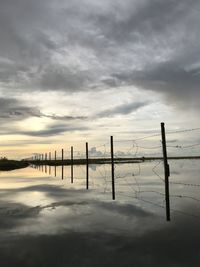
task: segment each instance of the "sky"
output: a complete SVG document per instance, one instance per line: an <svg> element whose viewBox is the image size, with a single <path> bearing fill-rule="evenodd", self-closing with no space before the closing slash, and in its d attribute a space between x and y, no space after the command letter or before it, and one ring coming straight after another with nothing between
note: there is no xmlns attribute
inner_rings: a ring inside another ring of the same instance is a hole
<svg viewBox="0 0 200 267"><path fill-rule="evenodd" d="M113 135L117 139L133 139L160 131L160 122L165 121L167 129L174 130L198 128L200 111L199 104L200 61L198 56L200 52L200 2L196 0L126 0L122 1L116 0L63 0L0 0L0 155L3 156L24 158L35 152L39 153L74 144L79 148L87 141L95 146L109 141L109 136ZM197 132L192 132L185 140L183 136L184 144L199 143L200 139Z"/></svg>

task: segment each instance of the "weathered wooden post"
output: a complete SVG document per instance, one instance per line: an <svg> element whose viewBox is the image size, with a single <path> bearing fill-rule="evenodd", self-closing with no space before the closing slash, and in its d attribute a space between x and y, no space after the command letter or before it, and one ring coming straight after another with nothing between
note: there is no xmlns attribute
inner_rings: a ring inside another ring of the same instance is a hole
<svg viewBox="0 0 200 267"><path fill-rule="evenodd" d="M114 172L114 155L113 140L113 136L110 137L111 151L111 167L112 183L112 199L115 200L115 187Z"/></svg>
<svg viewBox="0 0 200 267"><path fill-rule="evenodd" d="M71 146L71 183L73 183L73 146Z"/></svg>
<svg viewBox="0 0 200 267"><path fill-rule="evenodd" d="M161 126L162 143L163 155L164 166L165 180L165 191L166 209L166 220L169 221L170 221L170 205L169 188L169 182L170 170L168 162L167 153L166 142L165 129L165 125L162 121Z"/></svg>
<svg viewBox="0 0 200 267"><path fill-rule="evenodd" d="M88 144L86 141L86 188L88 191L89 187L89 157L88 148Z"/></svg>

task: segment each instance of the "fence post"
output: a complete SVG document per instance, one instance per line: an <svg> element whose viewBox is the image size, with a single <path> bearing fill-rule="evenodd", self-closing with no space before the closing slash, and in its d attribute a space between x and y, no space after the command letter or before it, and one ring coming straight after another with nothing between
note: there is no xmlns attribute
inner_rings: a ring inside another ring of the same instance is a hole
<svg viewBox="0 0 200 267"><path fill-rule="evenodd" d="M111 167L112 183L112 199L115 200L115 187L114 172L114 156L113 141L113 136L110 137L111 151Z"/></svg>
<svg viewBox="0 0 200 267"><path fill-rule="evenodd" d="M73 183L73 146L71 146L71 183Z"/></svg>
<svg viewBox="0 0 200 267"><path fill-rule="evenodd" d="M166 142L165 129L165 125L162 121L161 126L162 143L163 155L164 166L165 180L165 191L166 209L166 220L169 221L170 221L170 206L169 189L169 181L170 171L168 162L167 153Z"/></svg>
<svg viewBox="0 0 200 267"><path fill-rule="evenodd" d="M89 157L88 148L88 144L86 141L86 188L88 191L89 187Z"/></svg>

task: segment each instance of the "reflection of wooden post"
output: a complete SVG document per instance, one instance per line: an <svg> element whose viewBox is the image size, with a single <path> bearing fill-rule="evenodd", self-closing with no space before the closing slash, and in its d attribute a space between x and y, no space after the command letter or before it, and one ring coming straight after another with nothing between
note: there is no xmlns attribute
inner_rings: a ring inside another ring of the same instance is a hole
<svg viewBox="0 0 200 267"><path fill-rule="evenodd" d="M111 167L112 183L112 199L115 200L115 187L114 172L114 156L113 141L113 136L110 137L111 149Z"/></svg>
<svg viewBox="0 0 200 267"><path fill-rule="evenodd" d="M89 189L89 157L88 148L88 144L86 141L86 189Z"/></svg>
<svg viewBox="0 0 200 267"><path fill-rule="evenodd" d="M56 178L57 173L56 172L56 164L54 167L54 175Z"/></svg>
<svg viewBox="0 0 200 267"><path fill-rule="evenodd" d="M47 162L47 153L45 153L45 173L47 173L47 164L46 166Z"/></svg>
<svg viewBox="0 0 200 267"><path fill-rule="evenodd" d="M71 146L71 183L73 183L73 146Z"/></svg>
<svg viewBox="0 0 200 267"><path fill-rule="evenodd" d="M56 163L57 157L57 153L56 150L54 156L55 154L55 165L54 174L56 178Z"/></svg>
<svg viewBox="0 0 200 267"><path fill-rule="evenodd" d="M167 156L166 142L165 131L165 125L162 121L161 126L162 143L163 153L164 168L165 176L165 191L166 209L166 217L167 221L170 221L170 206L169 189L169 179L170 173L168 161Z"/></svg>
<svg viewBox="0 0 200 267"><path fill-rule="evenodd" d="M62 181L64 177L64 168L63 164L65 163L63 163L64 157L64 150L62 148Z"/></svg>

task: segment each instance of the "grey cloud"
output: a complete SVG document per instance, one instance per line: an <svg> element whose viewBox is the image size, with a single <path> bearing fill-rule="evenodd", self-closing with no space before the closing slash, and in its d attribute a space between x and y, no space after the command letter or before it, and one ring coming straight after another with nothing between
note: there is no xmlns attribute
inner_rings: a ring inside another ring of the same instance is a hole
<svg viewBox="0 0 200 267"><path fill-rule="evenodd" d="M46 114L41 112L37 107L33 107L29 106L25 103L24 102L14 98L0 98L0 119L5 120L3 119L10 120L19 120L24 119L30 117L37 117L41 118L44 117L49 118L55 120L67 121L76 120L83 120L87 118L88 117L82 116L77 116L50 114Z"/></svg>
<svg viewBox="0 0 200 267"><path fill-rule="evenodd" d="M184 69L183 67L179 67L177 62L164 62L166 63L161 63L151 68L147 68L141 71L137 71L128 73L114 74L113 77L117 78L119 83L125 82L125 83L130 85L133 84L138 86L138 87L165 93L171 100L176 99L176 101L192 101L191 104L197 100L196 98L200 96L199 86L200 80L199 68L191 70Z"/></svg>
<svg viewBox="0 0 200 267"><path fill-rule="evenodd" d="M14 132L23 135L39 137L47 137L54 136L62 134L66 132L83 131L87 130L90 128L83 126L77 126L66 124L54 124L46 127L46 129L37 131L22 131ZM7 134L9 134L8 132Z"/></svg>
<svg viewBox="0 0 200 267"><path fill-rule="evenodd" d="M122 115L126 115L136 111L142 107L148 105L148 102L132 102L134 103L123 104L110 109L105 110L97 114L98 117L107 117L111 116L111 117L119 114Z"/></svg>
<svg viewBox="0 0 200 267"><path fill-rule="evenodd" d="M21 0L17 2L13 0L0 0L0 34L1 38L0 57L0 81L2 90L18 90L22 91L33 90L62 90L68 92L91 90L95 93L102 88L117 88L118 86L131 85L147 90L151 89L165 94L176 103L178 99L185 102L189 99L196 103L199 96L199 89L200 63L197 56L200 52L199 23L200 4L198 0L185 1L171 0L116 1L112 0L99 2L86 0L80 1L42 1Z"/></svg>
<svg viewBox="0 0 200 267"><path fill-rule="evenodd" d="M0 119L19 119L26 118L32 116L36 117L40 117L41 115L40 111L38 109L34 107L30 107L26 106L20 101L16 99L12 98L0 98Z"/></svg>

